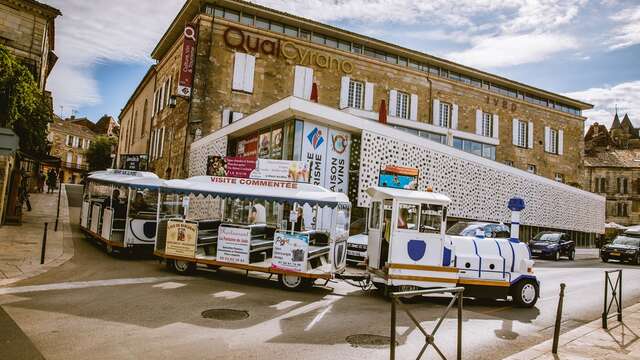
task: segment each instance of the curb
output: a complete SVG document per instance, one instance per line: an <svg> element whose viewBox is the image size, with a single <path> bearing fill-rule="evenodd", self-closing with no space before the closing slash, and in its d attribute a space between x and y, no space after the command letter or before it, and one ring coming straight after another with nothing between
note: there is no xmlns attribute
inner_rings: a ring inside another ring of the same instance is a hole
<svg viewBox="0 0 640 360"><path fill-rule="evenodd" d="M30 271L16 277L8 279L0 280L0 287L6 286L24 280L43 274L54 268L59 267L74 257L75 252L73 240L73 234L69 219L69 211L66 186L61 186L62 191L60 202L60 221L62 226L63 236L63 250L62 254L40 266L38 269Z"/></svg>

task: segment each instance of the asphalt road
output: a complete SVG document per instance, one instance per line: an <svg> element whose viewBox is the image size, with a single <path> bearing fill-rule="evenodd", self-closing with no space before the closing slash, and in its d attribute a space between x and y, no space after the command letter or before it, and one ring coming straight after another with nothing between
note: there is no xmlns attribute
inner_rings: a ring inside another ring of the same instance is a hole
<svg viewBox="0 0 640 360"><path fill-rule="evenodd" d="M110 257L98 246L82 238L79 234L74 239L76 256L64 265L47 273L0 290L0 304L47 359L132 359L145 358L304 359L388 359L388 346L372 344L351 345L346 340L349 336L364 334L389 336L390 303L375 291L365 291L342 282L331 283L326 287L317 286L307 292L290 292L278 289L276 282L264 276L226 270L197 272L195 276L183 277L168 271L157 261L145 256ZM598 318L602 312L604 269L624 268L624 304L636 303L640 296L640 268L616 264L604 264L597 260L564 261L537 261L536 271L542 283L540 300L534 309L517 309L502 301L481 302L471 299L464 300L463 359L500 359L552 337L560 282L567 283L562 328L566 331ZM414 358L425 340L406 315L398 314L398 359ZM446 298L419 298L407 304L425 328L430 329L446 305ZM451 357L455 356L455 314L451 314L436 334L436 343ZM247 311L248 318L234 321L204 318L200 313L209 309L227 309ZM78 188L68 188L71 218L76 230L79 215L80 195ZM438 356L430 349L427 358Z"/></svg>

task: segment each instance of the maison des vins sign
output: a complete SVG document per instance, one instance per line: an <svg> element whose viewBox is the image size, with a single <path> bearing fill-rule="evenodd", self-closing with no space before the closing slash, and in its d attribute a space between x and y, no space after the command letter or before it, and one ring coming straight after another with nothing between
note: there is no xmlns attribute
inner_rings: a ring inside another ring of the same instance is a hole
<svg viewBox="0 0 640 360"><path fill-rule="evenodd" d="M273 40L260 38L253 34L249 34L236 27L228 27L223 34L225 44L229 47L247 53L258 53L280 57L298 64L303 65L315 66L331 70L337 70L347 74L351 74L354 67L351 62L339 59L331 55L309 49L293 42L279 39Z"/></svg>

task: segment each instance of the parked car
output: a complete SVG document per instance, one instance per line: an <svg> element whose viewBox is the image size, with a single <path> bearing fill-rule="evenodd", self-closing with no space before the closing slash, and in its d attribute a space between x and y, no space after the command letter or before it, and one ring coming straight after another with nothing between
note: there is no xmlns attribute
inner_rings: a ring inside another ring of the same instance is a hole
<svg viewBox="0 0 640 360"><path fill-rule="evenodd" d="M569 239L568 234L559 232L550 232L546 231L538 233L529 243L529 246L532 256L544 258L550 258L556 261L562 256L566 256L570 260L575 260L575 242Z"/></svg>
<svg viewBox="0 0 640 360"><path fill-rule="evenodd" d="M346 260L348 264L354 264L352 265L360 264L364 262L367 255L368 235L365 233L361 233L356 235L350 236L347 241L347 256Z"/></svg>
<svg viewBox="0 0 640 360"><path fill-rule="evenodd" d="M447 235L456 236L469 236L476 237L482 234L483 237L488 238L510 238L510 228L503 224L499 224L483 222L474 222L460 221L449 228L446 233Z"/></svg>
<svg viewBox="0 0 640 360"><path fill-rule="evenodd" d="M612 243L603 246L600 251L600 256L603 262L607 262L610 260L618 260L622 262L629 262L635 264L640 264L640 235L634 234L629 232L625 232L614 239Z"/></svg>

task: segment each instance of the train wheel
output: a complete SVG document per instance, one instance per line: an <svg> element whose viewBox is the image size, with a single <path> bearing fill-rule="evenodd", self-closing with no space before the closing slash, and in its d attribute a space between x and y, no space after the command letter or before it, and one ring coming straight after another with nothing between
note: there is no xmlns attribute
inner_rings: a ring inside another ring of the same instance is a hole
<svg viewBox="0 0 640 360"><path fill-rule="evenodd" d="M534 306L539 296L539 290L538 286L534 281L528 280L524 280L517 283L513 289L512 295L514 304L519 307L524 307L529 308Z"/></svg>
<svg viewBox="0 0 640 360"><path fill-rule="evenodd" d="M194 272L196 268L196 264L195 263L182 260L168 260L171 261L173 270L179 274L184 275L188 275Z"/></svg>
<svg viewBox="0 0 640 360"><path fill-rule="evenodd" d="M278 274L278 281L281 288L288 290L292 290L296 291L304 289L313 286L314 279L303 278L299 276L284 274Z"/></svg>

